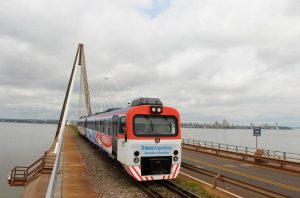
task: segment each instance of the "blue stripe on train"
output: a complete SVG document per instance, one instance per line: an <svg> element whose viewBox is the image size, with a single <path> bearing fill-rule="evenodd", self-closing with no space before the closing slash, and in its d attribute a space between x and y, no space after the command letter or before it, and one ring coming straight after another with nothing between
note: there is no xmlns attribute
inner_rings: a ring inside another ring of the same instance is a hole
<svg viewBox="0 0 300 198"><path fill-rule="evenodd" d="M90 141L94 144L100 147L102 146L97 142L96 138L95 131L90 129L86 129L86 136L89 140Z"/></svg>

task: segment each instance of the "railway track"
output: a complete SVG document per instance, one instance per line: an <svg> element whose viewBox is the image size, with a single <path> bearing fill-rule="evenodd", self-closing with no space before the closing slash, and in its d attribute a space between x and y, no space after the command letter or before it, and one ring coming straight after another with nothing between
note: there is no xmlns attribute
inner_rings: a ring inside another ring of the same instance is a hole
<svg viewBox="0 0 300 198"><path fill-rule="evenodd" d="M287 196L265 189L261 187L250 184L239 180L227 177L228 176L221 175L218 173L207 170L204 169L184 162L182 162L181 165L181 167L197 173L203 174L210 177L215 178L215 183L217 183L217 180L223 182L236 186L237 186L243 189L248 190L253 192L258 193L267 197L280 198L286 198Z"/></svg>
<svg viewBox="0 0 300 198"><path fill-rule="evenodd" d="M149 196L155 198L174 197L194 198L199 198L199 196L198 196L184 188L178 185L173 182L165 180L166 181L141 182L136 182L136 186L137 185Z"/></svg>
<svg viewBox="0 0 300 198"><path fill-rule="evenodd" d="M116 161L111 160L113 164L114 162L114 166L118 168L125 177L134 185L145 192L149 197L156 198L174 197L193 198L198 198L201 196L198 196L179 185L178 185L171 181L167 180L147 181L140 182L140 181L135 180L127 174L127 173L121 164Z"/></svg>

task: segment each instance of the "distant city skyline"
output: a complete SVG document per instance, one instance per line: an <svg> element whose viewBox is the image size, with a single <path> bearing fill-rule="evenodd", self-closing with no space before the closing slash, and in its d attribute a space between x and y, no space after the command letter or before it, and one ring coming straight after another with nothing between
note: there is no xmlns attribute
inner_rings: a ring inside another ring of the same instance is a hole
<svg viewBox="0 0 300 198"><path fill-rule="evenodd" d="M278 122L273 123L251 123L253 122L246 124L240 124L229 122L228 120L224 119L222 120L216 120L211 122L195 121L182 121L182 125L186 127L191 127L200 128L198 127L205 128L254 128L259 127L269 129L286 129L292 126L287 126L278 124Z"/></svg>

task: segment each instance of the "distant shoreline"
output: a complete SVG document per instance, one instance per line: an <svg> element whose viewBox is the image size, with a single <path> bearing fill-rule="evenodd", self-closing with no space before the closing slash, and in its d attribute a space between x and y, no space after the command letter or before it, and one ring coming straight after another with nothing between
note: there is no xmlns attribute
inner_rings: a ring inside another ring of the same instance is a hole
<svg viewBox="0 0 300 198"><path fill-rule="evenodd" d="M217 127L219 128L215 127L183 127L183 126L180 128L184 128L186 129L190 128L199 129L237 129L250 130L248 129L252 130L254 128L227 128ZM262 128L260 129L269 130L288 130L299 129L299 127L291 128L293 127L285 127L281 128L277 128L279 129L271 128Z"/></svg>
<svg viewBox="0 0 300 198"><path fill-rule="evenodd" d="M241 125L228 126L222 127L224 126L218 126L202 124L186 123L182 123L181 126L183 128L194 128L213 129L253 129L256 127L250 126L239 126ZM12 123L22 123L41 124L58 124L58 120L52 120L28 119L10 119L0 118L0 124L1 122ZM271 126L260 126L261 129L280 130L291 130L295 129L300 128L300 127L296 127L278 126L279 127Z"/></svg>
<svg viewBox="0 0 300 198"><path fill-rule="evenodd" d="M4 118L0 119L0 124L1 122L12 123L24 123L39 124L57 124L58 122L58 120L47 120L31 119L2 119Z"/></svg>
<svg viewBox="0 0 300 198"><path fill-rule="evenodd" d="M251 122L251 125L237 125L228 123L225 119L223 122L220 122L216 121L213 123L207 123L189 122L182 122L181 125L182 128L194 128L219 129L251 129L253 130L255 128L267 129L274 130L291 130L294 128L285 126L279 126L276 122L276 125L263 124L259 125L253 124Z"/></svg>

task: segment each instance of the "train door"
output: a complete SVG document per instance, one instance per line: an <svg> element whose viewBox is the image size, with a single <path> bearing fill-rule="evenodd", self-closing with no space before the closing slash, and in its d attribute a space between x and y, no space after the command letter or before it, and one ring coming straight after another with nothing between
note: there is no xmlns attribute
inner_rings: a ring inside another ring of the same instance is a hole
<svg viewBox="0 0 300 198"><path fill-rule="evenodd" d="M119 117L118 115L114 115L113 118L112 123L113 121L113 129L112 138L113 142L112 147L112 152L115 154L117 154L117 149L118 139L117 134L118 136L119 124Z"/></svg>

